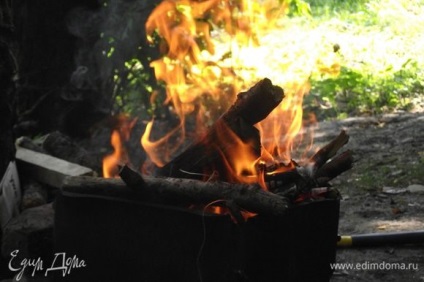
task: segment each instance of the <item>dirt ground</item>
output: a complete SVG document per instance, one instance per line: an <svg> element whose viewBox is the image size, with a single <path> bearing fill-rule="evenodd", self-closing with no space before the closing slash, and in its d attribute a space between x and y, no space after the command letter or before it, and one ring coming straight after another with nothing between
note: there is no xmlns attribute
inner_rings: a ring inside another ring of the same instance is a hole
<svg viewBox="0 0 424 282"><path fill-rule="evenodd" d="M339 235L361 234L366 233L424 230L424 190L424 167L424 113L400 113L375 117L350 118L342 121L321 123L316 134L316 141L324 143L338 134L341 129L345 129L350 136L349 144L344 148L353 150L356 161L352 169L331 182L339 189L343 197L340 210ZM395 245L382 247L352 248L337 249L337 263L361 264L361 268L371 268L366 265L378 262L385 269L361 269L339 270L335 272L332 281L424 281L424 244L420 245ZM412 263L418 270L409 270L389 269L389 263ZM407 187L414 184L418 191L405 191Z"/></svg>

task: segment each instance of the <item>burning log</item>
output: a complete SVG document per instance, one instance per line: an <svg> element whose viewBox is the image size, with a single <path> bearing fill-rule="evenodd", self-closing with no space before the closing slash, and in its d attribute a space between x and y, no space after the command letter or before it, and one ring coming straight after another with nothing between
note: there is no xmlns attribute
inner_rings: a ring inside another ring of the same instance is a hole
<svg viewBox="0 0 424 282"><path fill-rule="evenodd" d="M285 196L294 201L303 193L309 194L311 189L321 187L330 187L329 181L333 179L342 173L352 168L353 160L352 152L348 150L338 155L336 155L340 148L344 146L348 141L349 137L344 130L341 133L316 153L304 164L300 165L293 161L290 168L288 166L286 171L274 173L279 167L263 168L269 173L265 173L265 180L271 191ZM281 166L285 166L283 163Z"/></svg>
<svg viewBox="0 0 424 282"><path fill-rule="evenodd" d="M316 154L314 154L310 160L311 164L312 162L314 167L313 169L314 173L326 163L327 161L335 156L340 148L344 146L348 141L349 137L343 129L340 134L338 136L325 146L320 149Z"/></svg>
<svg viewBox="0 0 424 282"><path fill-rule="evenodd" d="M92 192L97 195L109 196L113 196L117 189L120 190L120 194L130 200L137 199L152 203L158 203L175 204L185 206L189 206L195 204L201 204L206 205L217 200L229 201L237 206L250 212L271 215L281 215L285 213L289 206L289 201L284 197L265 191L257 184L248 184L220 182L208 182L191 179L169 178L163 178L142 176L136 172L128 173L128 167L125 172L124 181L118 179L110 179L91 177L70 177L65 179L63 187L68 191L80 192L80 187L84 187L84 191L88 193ZM143 184L137 186L138 190L134 189L135 178L139 178L138 182ZM128 185L124 182L129 181Z"/></svg>
<svg viewBox="0 0 424 282"><path fill-rule="evenodd" d="M284 90L278 86L274 86L270 80L266 78L259 82L247 91L238 94L237 99L227 112L222 115L208 131L204 137L190 146L182 153L162 168L160 170L158 174L164 176L182 178L188 178L203 179L205 172L210 173L214 171L219 172L219 180L228 180L228 172L222 156L227 154L234 146L237 139L249 144L249 151L255 158L259 157L261 148L259 132L253 125L264 119L282 100L284 96Z"/></svg>
<svg viewBox="0 0 424 282"><path fill-rule="evenodd" d="M114 196L113 192L117 187L126 188L124 193L130 200L134 197L147 202L185 206L209 206L211 203L225 205L233 215L240 215L239 208L250 212L271 215L283 215L291 204L310 199L327 198L338 199L340 194L327 182L352 166L353 159L350 150L336 157L337 152L348 142L349 136L343 131L302 165L292 160L289 165L275 163L268 167L262 162L257 162L262 153L259 132L254 125L267 117L270 113L284 99L284 90L278 86L273 85L269 79L265 78L248 90L239 94L234 104L213 125L204 136L195 142L177 157L156 172L163 178L142 176L127 166L121 167L119 174L123 181L78 177L68 178L63 186L68 191L78 191L78 187L84 186L86 191L92 189L94 193L100 193L106 196ZM238 158L242 158L252 165L252 170L248 168L236 169L231 162Z"/></svg>
<svg viewBox="0 0 424 282"><path fill-rule="evenodd" d="M335 157L330 161L322 166L316 173L314 177L320 185L328 185L328 182L342 173L352 168L353 161L352 151L348 150Z"/></svg>
<svg viewBox="0 0 424 282"><path fill-rule="evenodd" d="M127 184L128 187L135 189L137 189L137 188L145 185L145 182L141 175L132 169L127 165L123 165L125 166L118 166L119 171L119 175L123 181Z"/></svg>
<svg viewBox="0 0 424 282"><path fill-rule="evenodd" d="M265 118L282 100L284 96L283 90L277 86L273 86L269 79L263 79L246 92L240 93L234 105L212 126L204 137L190 146L176 158L159 170L159 175L177 178L207 179L219 174L215 179L231 182L238 182L234 177L234 173L228 165L229 156L240 144L240 140L249 146L242 154L249 155L252 162L259 158L261 153L261 146L259 132L253 125ZM300 198L305 199L304 195L311 195L311 188L330 187L329 181L338 175L351 168L353 161L352 153L348 151L336 156L339 150L348 142L349 137L344 130L341 133L304 163L300 165L293 160L289 165L281 164L274 164L269 167L259 164L253 174L264 175L264 180L271 192L276 193L289 199L294 203Z"/></svg>
<svg viewBox="0 0 424 282"><path fill-rule="evenodd" d="M349 151L337 156L336 155L340 148L344 146L348 141L349 137L343 129L339 135L313 155L305 166L296 169L302 177L301 183L306 186L306 190L316 187L323 186L330 186L328 182L330 180L352 167L353 160L352 153ZM300 187L299 183L297 183L298 189L305 192L305 187Z"/></svg>

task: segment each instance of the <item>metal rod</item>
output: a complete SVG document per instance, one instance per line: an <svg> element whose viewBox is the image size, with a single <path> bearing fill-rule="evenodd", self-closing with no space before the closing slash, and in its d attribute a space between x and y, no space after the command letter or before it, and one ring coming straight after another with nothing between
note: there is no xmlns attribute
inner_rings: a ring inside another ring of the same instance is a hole
<svg viewBox="0 0 424 282"><path fill-rule="evenodd" d="M394 232L388 233L377 233L363 234L347 235L339 236L337 243L337 247L369 247L387 245L410 244L424 244L424 230L417 231Z"/></svg>

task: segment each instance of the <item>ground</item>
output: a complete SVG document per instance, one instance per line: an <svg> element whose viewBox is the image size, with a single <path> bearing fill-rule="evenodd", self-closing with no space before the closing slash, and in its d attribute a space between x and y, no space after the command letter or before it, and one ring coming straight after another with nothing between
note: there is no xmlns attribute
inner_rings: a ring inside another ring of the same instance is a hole
<svg viewBox="0 0 424 282"><path fill-rule="evenodd" d="M323 143L336 136L341 129L345 129L350 136L349 144L345 147L353 150L356 161L352 169L335 179L332 184L339 189L343 197L340 210L339 234L344 235L415 230L424 230L424 192L410 192L399 190L414 184L424 185L424 113L399 113L375 117L349 118L341 121L321 123L316 134L316 140ZM359 263L365 265L369 263L413 263L418 265L418 270L342 270L336 271L331 281L424 281L424 243L423 245L391 246L368 248L353 248L337 249L337 262L344 263Z"/></svg>

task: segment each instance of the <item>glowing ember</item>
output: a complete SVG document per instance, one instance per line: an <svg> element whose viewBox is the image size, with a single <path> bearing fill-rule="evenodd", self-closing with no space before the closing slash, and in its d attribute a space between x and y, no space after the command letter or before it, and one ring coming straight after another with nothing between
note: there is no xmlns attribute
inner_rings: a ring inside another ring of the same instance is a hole
<svg viewBox="0 0 424 282"><path fill-rule="evenodd" d="M141 142L152 162L161 167L169 160L183 142L186 133L185 122L190 115L196 115L197 131L202 133L206 125L222 113L235 98L235 94L266 77L284 88L286 96L282 103L263 121L258 125L261 135L261 142L264 146L260 160L249 152L248 145L239 140L228 128L223 130L222 136L234 145L234 149L225 153L226 166L231 173L233 181L263 183L263 177L251 177L257 174L255 167L258 163L285 163L290 165L278 169L292 169L291 161L292 153L302 141L303 110L302 105L304 96L310 89L308 79L313 72L332 74L336 74L340 68L334 55L320 59L320 54L332 52L332 46L324 46L315 53L306 54L293 52L293 48L284 48L289 45L310 44L311 39L296 37L299 35L287 33L284 23L284 19L288 11L288 4L277 0L259 1L247 1L214 0L204 1L175 0L164 1L156 7L146 22L146 31L150 42L157 42L164 56L151 63L157 79L166 83L167 100L181 120L181 125L157 141L149 141L153 123L149 123L143 136ZM180 134L179 141L169 145L170 136ZM316 42L321 39L313 38Z"/></svg>

